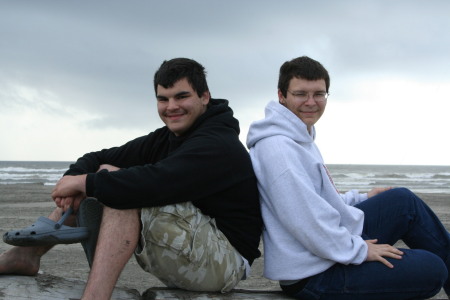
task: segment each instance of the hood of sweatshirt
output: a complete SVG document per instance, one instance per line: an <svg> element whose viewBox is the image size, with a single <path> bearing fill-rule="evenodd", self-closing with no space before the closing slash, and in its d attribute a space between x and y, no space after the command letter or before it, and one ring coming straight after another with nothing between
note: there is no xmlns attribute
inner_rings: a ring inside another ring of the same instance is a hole
<svg viewBox="0 0 450 300"><path fill-rule="evenodd" d="M315 130L313 126L311 129L311 134L308 132L307 127L297 116L284 106L277 102L272 101L267 104L265 111L265 118L252 123L247 138L247 147L251 148L259 141L266 138L278 135L286 136L299 143L313 143L315 138Z"/></svg>

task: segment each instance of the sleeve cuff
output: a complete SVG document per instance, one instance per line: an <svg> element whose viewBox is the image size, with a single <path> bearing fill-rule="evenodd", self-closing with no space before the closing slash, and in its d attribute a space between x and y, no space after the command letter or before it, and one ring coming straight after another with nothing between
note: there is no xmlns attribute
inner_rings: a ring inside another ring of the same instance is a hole
<svg viewBox="0 0 450 300"><path fill-rule="evenodd" d="M86 196L90 197L94 197L95 185L95 177L96 173L88 173L86 179Z"/></svg>

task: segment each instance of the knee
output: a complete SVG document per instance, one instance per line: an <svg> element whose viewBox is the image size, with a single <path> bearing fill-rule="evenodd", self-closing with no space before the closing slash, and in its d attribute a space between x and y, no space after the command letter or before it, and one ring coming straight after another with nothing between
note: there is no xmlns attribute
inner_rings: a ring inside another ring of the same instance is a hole
<svg viewBox="0 0 450 300"><path fill-rule="evenodd" d="M388 191L389 192L394 196L401 198L405 198L405 199L413 197L415 197L415 195L412 191L407 188L401 187L397 187L399 188L394 188Z"/></svg>
<svg viewBox="0 0 450 300"><path fill-rule="evenodd" d="M390 190L386 192L391 194L390 195L391 199L393 199L394 203L400 204L401 203L407 206L414 205L422 200L410 190L406 188L401 187L399 188L395 188L391 190Z"/></svg>
<svg viewBox="0 0 450 300"><path fill-rule="evenodd" d="M101 227L105 230L106 228L125 231L130 230L139 231L141 226L140 225L140 209L125 209L121 210L108 207L105 206L103 210L102 221Z"/></svg>
<svg viewBox="0 0 450 300"><path fill-rule="evenodd" d="M106 206L104 206L103 211L103 216L104 218L110 216L115 217L113 218L120 217L139 218L140 214L140 209L119 209L113 208Z"/></svg>
<svg viewBox="0 0 450 300"><path fill-rule="evenodd" d="M433 282L430 282L430 287L436 288L434 289L438 291L445 285L445 284L448 278L448 270L445 264L440 258L435 255L434 254L434 258L436 262L434 265L430 264L429 268L434 271L434 274L430 274L428 281L429 280Z"/></svg>
<svg viewBox="0 0 450 300"><path fill-rule="evenodd" d="M423 250L415 249L417 250L413 250L418 254L420 263L423 267L418 270L422 279L425 284L427 281L430 288L434 288L438 290L443 286L446 281L448 277L448 271L447 267L442 259L436 255L430 252Z"/></svg>

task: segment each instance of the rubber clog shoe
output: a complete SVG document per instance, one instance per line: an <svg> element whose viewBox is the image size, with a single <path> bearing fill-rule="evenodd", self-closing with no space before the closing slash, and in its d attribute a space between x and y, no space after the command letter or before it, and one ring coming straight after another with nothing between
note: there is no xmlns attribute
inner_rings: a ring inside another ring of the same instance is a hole
<svg viewBox="0 0 450 300"><path fill-rule="evenodd" d="M13 230L6 232L3 236L3 241L8 244L16 246L47 246L59 244L68 244L77 243L87 239L89 235L89 230L85 227L72 227L64 225L63 224L67 217L72 214L73 210L70 207L62 216L58 222L53 221L45 217L39 217L35 223L29 227L19 230Z"/></svg>

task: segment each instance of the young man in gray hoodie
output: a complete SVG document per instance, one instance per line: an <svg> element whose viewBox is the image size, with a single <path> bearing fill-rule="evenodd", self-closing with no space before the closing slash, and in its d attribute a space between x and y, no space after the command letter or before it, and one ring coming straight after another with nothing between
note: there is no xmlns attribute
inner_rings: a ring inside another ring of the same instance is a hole
<svg viewBox="0 0 450 300"><path fill-rule="evenodd" d="M281 65L278 87L278 102L272 101L266 106L264 119L253 123L250 128L247 143L255 172L258 180L263 218L265 226L263 231L265 268L264 275L270 279L279 281L282 288L286 293L299 299L361 299L368 300L429 298L438 293L443 286L449 293L448 268L450 264L450 237L446 229L426 204L410 191L403 188L376 188L364 195L355 190L342 194L338 192L325 165L320 152L314 141L316 134L314 124L320 119L326 108L330 83L328 72L320 63L308 57L299 57ZM393 246L400 238L412 249L398 249Z"/></svg>

